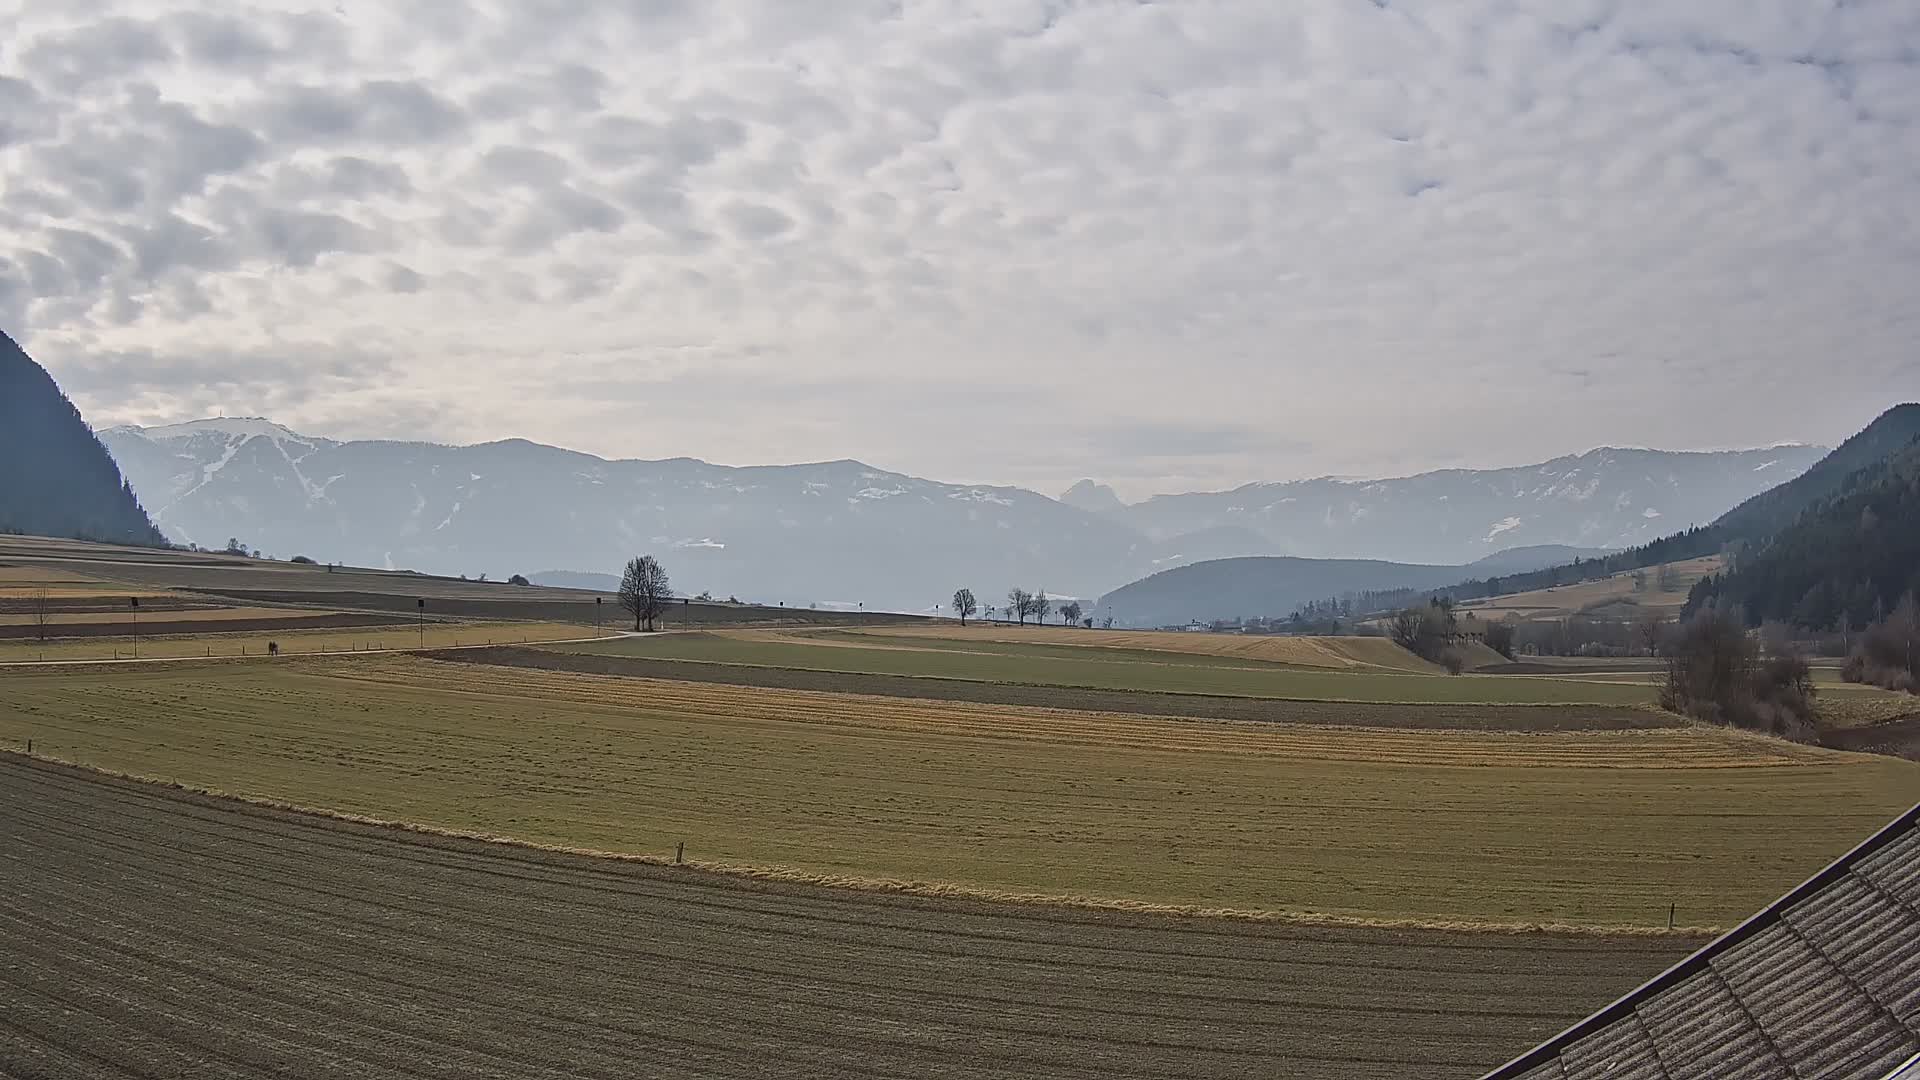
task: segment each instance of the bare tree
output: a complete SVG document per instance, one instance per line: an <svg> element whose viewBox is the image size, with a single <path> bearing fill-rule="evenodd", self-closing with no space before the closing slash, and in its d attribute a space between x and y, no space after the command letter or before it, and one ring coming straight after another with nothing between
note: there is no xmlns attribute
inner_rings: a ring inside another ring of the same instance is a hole
<svg viewBox="0 0 1920 1080"><path fill-rule="evenodd" d="M961 588L955 592L952 599L953 609L960 619L962 627L966 626L966 620L978 610L977 600L969 588Z"/></svg>
<svg viewBox="0 0 1920 1080"><path fill-rule="evenodd" d="M1017 617L1020 625L1024 625L1025 619L1033 610L1033 596L1022 588L1016 587L1009 590L1007 596L1009 603L1007 611Z"/></svg>
<svg viewBox="0 0 1920 1080"><path fill-rule="evenodd" d="M49 592L46 587L40 587L29 596L29 605L38 640L42 642L47 640L52 608Z"/></svg>
<svg viewBox="0 0 1920 1080"><path fill-rule="evenodd" d="M1679 587L1679 581L1678 574L1671 563L1664 563L1659 565L1656 571L1656 585L1659 592L1666 593L1677 591Z"/></svg>
<svg viewBox="0 0 1920 1080"><path fill-rule="evenodd" d="M635 631L645 630L652 631L656 620L672 597L668 576L659 562L651 554L631 559L625 568L618 595L620 605L635 617Z"/></svg>
<svg viewBox="0 0 1920 1080"><path fill-rule="evenodd" d="M1426 622L1425 614L1418 609L1408 608L1397 613L1389 620L1388 627L1390 637L1397 644L1410 652L1418 653L1424 644L1424 633Z"/></svg>
<svg viewBox="0 0 1920 1080"><path fill-rule="evenodd" d="M1037 623L1044 624L1046 618L1053 608L1052 602L1047 596L1044 590L1033 595L1031 602L1031 612Z"/></svg>
<svg viewBox="0 0 1920 1080"><path fill-rule="evenodd" d="M1635 633L1639 643L1646 651L1647 656L1658 656L1660 652L1660 645L1667 635L1669 622L1655 613L1646 613L1635 623Z"/></svg>
<svg viewBox="0 0 1920 1080"><path fill-rule="evenodd" d="M1081 619L1083 611L1081 604L1076 600L1062 605L1059 610L1064 625L1078 623Z"/></svg>

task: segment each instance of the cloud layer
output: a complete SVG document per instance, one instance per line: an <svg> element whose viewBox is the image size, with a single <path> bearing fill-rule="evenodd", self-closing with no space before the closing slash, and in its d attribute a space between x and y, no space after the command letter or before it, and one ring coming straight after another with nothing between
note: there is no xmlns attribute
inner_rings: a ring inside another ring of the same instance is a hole
<svg viewBox="0 0 1920 1080"><path fill-rule="evenodd" d="M0 0L12 30L0 44L0 325L15 330L101 424L256 412L327 435L541 439L612 455L779 461L854 456L929 475L1057 488L1086 473L1135 494L1256 479L1514 462L1606 443L1706 446L1840 438L1920 381L1920 325L1909 296L1920 260L1920 6L1904 1L1559 2L1531 12L1486 2L985 0L967 2L462 0L328 7Z"/></svg>

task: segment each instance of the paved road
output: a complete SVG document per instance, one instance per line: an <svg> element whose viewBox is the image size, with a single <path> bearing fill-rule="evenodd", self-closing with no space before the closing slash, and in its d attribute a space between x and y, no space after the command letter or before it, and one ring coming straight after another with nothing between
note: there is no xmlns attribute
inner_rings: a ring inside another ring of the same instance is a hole
<svg viewBox="0 0 1920 1080"><path fill-rule="evenodd" d="M968 904L800 887L433 837L267 810L0 753L0 1075L13 1078L250 1076L387 1078L766 1077L1100 1078L1466 1076L1490 1066L1661 969L1691 942L1344 930Z"/></svg>

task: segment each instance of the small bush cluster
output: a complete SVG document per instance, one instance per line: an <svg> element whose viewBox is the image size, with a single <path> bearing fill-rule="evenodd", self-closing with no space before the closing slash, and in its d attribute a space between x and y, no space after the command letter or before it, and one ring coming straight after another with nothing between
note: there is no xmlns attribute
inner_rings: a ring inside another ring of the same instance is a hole
<svg viewBox="0 0 1920 1080"><path fill-rule="evenodd" d="M1891 614L1869 626L1862 634L1842 669L1842 678L1849 682L1870 684L1901 692L1920 693L1920 609L1913 594L1909 592Z"/></svg>
<svg viewBox="0 0 1920 1080"><path fill-rule="evenodd" d="M1668 665L1660 699L1662 707L1706 722L1759 731L1799 741L1811 741L1817 732L1814 711L1815 688L1806 658L1787 651L1762 659L1756 641L1747 634L1744 619L1739 612L1708 606L1675 628L1661 648Z"/></svg>

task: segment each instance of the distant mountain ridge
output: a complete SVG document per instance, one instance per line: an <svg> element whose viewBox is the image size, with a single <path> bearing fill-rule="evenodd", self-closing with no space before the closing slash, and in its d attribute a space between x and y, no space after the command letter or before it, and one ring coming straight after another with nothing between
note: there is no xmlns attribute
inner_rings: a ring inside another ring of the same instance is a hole
<svg viewBox="0 0 1920 1080"><path fill-rule="evenodd" d="M1229 491L1157 496L1109 514L1157 541L1207 528L1235 527L1260 537L1269 551L1307 557L1384 559L1398 562L1465 564L1504 548L1559 543L1587 548L1627 548L1717 517L1730 507L1804 471L1828 452L1822 447L1785 445L1766 449L1713 452L1682 452L1604 448L1526 466L1487 470L1443 470L1394 479L1359 481L1327 478L1280 483L1253 483Z"/></svg>
<svg viewBox="0 0 1920 1080"><path fill-rule="evenodd" d="M1346 485L1338 529L1287 520L1281 513L1197 515L1186 529L1166 514L1172 499L1211 500L1215 495L1165 497L1129 508L1091 481L1075 488L1108 511L1089 511L1021 488L941 483L850 461L775 466L725 467L687 458L615 461L517 439L464 447L396 441L339 441L304 435L260 418L220 418L159 427L110 429L101 434L162 527L176 540L218 548L231 537L270 553L445 573L610 572L634 553L655 553L667 563L677 588L770 602L863 604L897 610L932 610L962 584L990 603L1015 584L1085 600L1154 571L1222 557L1295 554L1284 537L1293 526L1320 545L1351 540L1358 549L1414 551L1399 561L1459 566L1530 540L1563 544L1554 527L1576 536L1634 536L1647 507L1600 461L1580 474L1594 492L1553 526L1554 499L1525 493L1479 503L1476 542L1456 543L1439 530L1426 553L1409 521L1438 520L1478 473L1436 473L1448 487L1432 491L1418 478ZM1689 487L1707 487L1722 510L1760 490L1754 467L1783 471L1799 467L1797 453L1741 451L1723 455L1669 455L1689 464L1661 472L1656 451L1635 472L1674 473L1658 505L1691 509L1703 504ZM1152 506L1153 533L1128 523L1141 506ZM1526 526L1490 530L1489 516L1522 518ZM1404 492L1409 509L1394 505L1394 491Z"/></svg>
<svg viewBox="0 0 1920 1080"><path fill-rule="evenodd" d="M148 546L164 542L108 452L52 378L10 336L0 332L0 530Z"/></svg>

